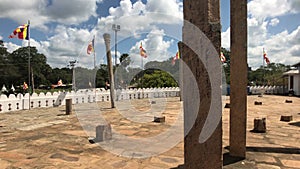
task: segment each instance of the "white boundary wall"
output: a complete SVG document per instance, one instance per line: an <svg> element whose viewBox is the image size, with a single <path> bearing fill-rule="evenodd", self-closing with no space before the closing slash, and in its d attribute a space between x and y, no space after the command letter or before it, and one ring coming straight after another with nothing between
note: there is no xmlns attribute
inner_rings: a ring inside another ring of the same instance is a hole
<svg viewBox="0 0 300 169"><path fill-rule="evenodd" d="M283 95L288 93L288 91L283 87L285 86L251 86L250 89L250 93L255 95L256 94L266 94Z"/></svg>
<svg viewBox="0 0 300 169"><path fill-rule="evenodd" d="M52 95L50 92L37 94L38 93L33 93L30 98L30 103L31 109L35 108L44 107L53 107L63 105L65 105L65 99L71 98L73 104L88 103L97 101L98 102L105 102L110 101L110 94L109 90L99 89L93 90L95 89L88 89L82 90L82 89L76 92L72 91L73 92L54 92ZM116 94L117 100L125 100L147 98L153 98L174 97L178 97L181 90L177 87L173 88L158 88L136 89L130 89L116 90ZM16 95L12 94L8 97L5 95L0 95L0 113L29 109L29 95L28 93L24 95L20 94Z"/></svg>

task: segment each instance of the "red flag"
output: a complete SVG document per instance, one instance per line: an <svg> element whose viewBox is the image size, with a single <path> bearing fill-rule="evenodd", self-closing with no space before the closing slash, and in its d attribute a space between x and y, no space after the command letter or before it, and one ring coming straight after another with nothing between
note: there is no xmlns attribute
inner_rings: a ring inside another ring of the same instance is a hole
<svg viewBox="0 0 300 169"><path fill-rule="evenodd" d="M9 37L9 38L13 38L24 39L29 40L29 24L26 24L22 25L17 28L13 31Z"/></svg>
<svg viewBox="0 0 300 169"><path fill-rule="evenodd" d="M270 60L269 59L266 55L267 55L265 51L263 49L263 57L267 64L270 64Z"/></svg>

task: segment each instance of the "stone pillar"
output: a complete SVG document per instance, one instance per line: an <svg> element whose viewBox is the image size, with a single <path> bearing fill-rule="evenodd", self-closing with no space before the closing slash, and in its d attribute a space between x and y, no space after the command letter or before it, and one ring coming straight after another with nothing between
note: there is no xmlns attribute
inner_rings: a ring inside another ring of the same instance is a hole
<svg viewBox="0 0 300 169"><path fill-rule="evenodd" d="M105 33L103 36L104 38L106 49L107 60L108 66L109 77L110 83L110 88L111 104L111 108L115 108L115 94L114 79L113 70L111 54L110 45L110 34Z"/></svg>
<svg viewBox="0 0 300 169"><path fill-rule="evenodd" d="M183 74L183 67L182 63L183 65L182 61L179 60L179 80L180 94L179 92L180 96L180 101L184 100L182 98L182 97L183 93L182 95L183 89L183 76L182 78ZM182 52L183 44L182 42L178 42L178 49L180 57L181 60L182 58Z"/></svg>
<svg viewBox="0 0 300 169"><path fill-rule="evenodd" d="M222 134L221 105L221 91L220 87L221 83L221 74L214 80L218 81L218 91L212 96L213 91L210 76L209 78L208 66L211 66L210 60L214 58L216 62L215 69L216 72L221 72L221 67L220 61L218 56L220 52L221 38L220 13L220 0L185 0L183 3L185 23L183 29L183 37L182 60L190 70L197 83L198 91L189 91L192 90L188 86L191 80L187 78L186 70L185 68L183 74L184 89L183 93L184 115L184 127L185 131L184 146L184 169L221 169L223 164L222 161ZM215 113L219 114L219 118L207 120L210 116L210 111L211 105L214 99L219 103L214 105L218 109ZM200 141L201 133L210 132L208 139L203 142ZM199 109L196 109L196 117L193 113L189 107L192 104L199 104ZM205 34L207 38L191 33L197 29L198 28ZM199 93L200 99L200 103L191 103L196 102L190 98ZM206 131L207 123L215 123L213 127L212 131ZM195 122L189 129L189 125L191 116L195 116ZM205 47L211 45L215 53L212 52L205 49ZM193 44L197 44L197 47L190 48ZM204 54L200 57L197 53ZM190 24L195 26L196 27L190 26Z"/></svg>
<svg viewBox="0 0 300 169"><path fill-rule="evenodd" d="M247 70L248 72L247 63L247 0L231 0L230 10L231 24L231 56L230 60L231 64L230 73L231 71L230 80L230 102L231 106L230 113L230 135L229 139L230 149L230 155L232 156L246 158L246 134L247 112Z"/></svg>
<svg viewBox="0 0 300 169"><path fill-rule="evenodd" d="M66 115L70 115L72 112L72 99L68 99L64 100L66 101Z"/></svg>

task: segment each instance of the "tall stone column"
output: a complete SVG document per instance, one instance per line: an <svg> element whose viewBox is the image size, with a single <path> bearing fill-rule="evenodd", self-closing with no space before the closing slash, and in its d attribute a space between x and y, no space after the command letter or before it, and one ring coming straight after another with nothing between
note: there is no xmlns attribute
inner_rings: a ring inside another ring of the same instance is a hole
<svg viewBox="0 0 300 169"><path fill-rule="evenodd" d="M110 88L111 104L111 108L115 108L115 94L114 79L113 70L111 54L110 45L110 34L105 33L103 36L104 38L106 49L107 60L108 64L108 68L110 84Z"/></svg>
<svg viewBox="0 0 300 169"><path fill-rule="evenodd" d="M180 101L183 101L182 96L183 98L183 93L182 95L183 91L183 67L182 63L183 65L182 61L179 61L179 79L180 95ZM181 58L179 59L182 59L182 54L183 42L179 41L181 42L178 42L178 51Z"/></svg>
<svg viewBox="0 0 300 169"><path fill-rule="evenodd" d="M219 57L221 41L220 10L220 0L183 0L184 13L183 42L184 44L182 48L182 57L184 64L189 68L184 70L183 74L184 89L183 93L185 138L184 139L184 155L185 159L184 169L222 169L222 131L221 108L221 66ZM214 71L219 73L214 77L210 77L211 72L207 69L211 66L211 60L215 61ZM190 86L192 81L188 75L189 70L195 79L197 88L194 92ZM198 104L199 108L195 110L196 114L192 111L191 106L194 106ZM198 29L202 31L202 35L192 33ZM199 104L195 102L195 95L199 95ZM212 81L217 81L216 87L212 87ZM191 117L195 118L193 125L189 126L191 122ZM201 140L203 132L207 139ZM215 112L210 111L212 107L216 108ZM218 115L212 117L211 113L217 113ZM210 49L206 48L211 45ZM190 47L196 45L196 47Z"/></svg>
<svg viewBox="0 0 300 169"><path fill-rule="evenodd" d="M248 69L247 64L247 0L230 0L231 6L230 13L231 21L230 25L231 27L231 56L230 60L231 64L230 73L231 71L230 80L230 107L230 135L229 139L230 147L230 155L233 156L245 158L246 156L246 134L247 112L247 73Z"/></svg>

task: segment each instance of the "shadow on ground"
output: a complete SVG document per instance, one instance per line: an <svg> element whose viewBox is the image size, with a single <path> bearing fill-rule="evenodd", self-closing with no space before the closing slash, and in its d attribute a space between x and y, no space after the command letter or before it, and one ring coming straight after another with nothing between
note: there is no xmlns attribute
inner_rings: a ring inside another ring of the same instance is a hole
<svg viewBox="0 0 300 169"><path fill-rule="evenodd" d="M230 154L228 153L224 153L223 156L223 166L225 166L239 162L245 159L246 158L236 157L230 156Z"/></svg>
<svg viewBox="0 0 300 169"><path fill-rule="evenodd" d="M224 153L223 156L223 166L225 166L233 164L244 160L244 158L230 156L230 154L228 153ZM178 167L172 168L170 169L184 169L184 164L180 165Z"/></svg>
<svg viewBox="0 0 300 169"><path fill-rule="evenodd" d="M288 124L290 125L294 125L292 126L300 127L300 120L299 122L294 122Z"/></svg>
<svg viewBox="0 0 300 169"><path fill-rule="evenodd" d="M184 169L184 164L180 165L179 166L174 168L169 168L172 169Z"/></svg>
<svg viewBox="0 0 300 169"><path fill-rule="evenodd" d="M247 151L256 152L260 152L275 153L291 154L300 154L300 149L298 148L288 148L272 147L247 147Z"/></svg>

